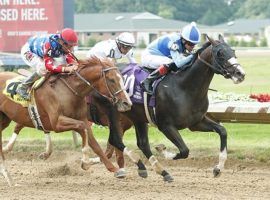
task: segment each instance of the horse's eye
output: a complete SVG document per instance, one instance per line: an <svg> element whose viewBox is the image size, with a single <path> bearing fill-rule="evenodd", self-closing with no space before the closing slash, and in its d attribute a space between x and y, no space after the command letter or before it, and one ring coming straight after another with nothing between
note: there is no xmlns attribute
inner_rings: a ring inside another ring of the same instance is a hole
<svg viewBox="0 0 270 200"><path fill-rule="evenodd" d="M221 50L217 52L217 56L220 58L224 57L223 56L223 54Z"/></svg>
<svg viewBox="0 0 270 200"><path fill-rule="evenodd" d="M235 58L237 58L236 55L236 50L232 49L232 52Z"/></svg>

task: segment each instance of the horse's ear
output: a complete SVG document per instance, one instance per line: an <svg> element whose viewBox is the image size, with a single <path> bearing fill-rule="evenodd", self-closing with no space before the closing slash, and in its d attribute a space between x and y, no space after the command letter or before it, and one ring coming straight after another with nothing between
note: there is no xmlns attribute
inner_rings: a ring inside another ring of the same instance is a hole
<svg viewBox="0 0 270 200"><path fill-rule="evenodd" d="M224 42L224 38L220 33L218 37L218 38L220 42L224 43L225 41Z"/></svg>
<svg viewBox="0 0 270 200"><path fill-rule="evenodd" d="M207 34L206 37L213 46L217 44L215 41L215 39L214 41L211 37L210 38Z"/></svg>

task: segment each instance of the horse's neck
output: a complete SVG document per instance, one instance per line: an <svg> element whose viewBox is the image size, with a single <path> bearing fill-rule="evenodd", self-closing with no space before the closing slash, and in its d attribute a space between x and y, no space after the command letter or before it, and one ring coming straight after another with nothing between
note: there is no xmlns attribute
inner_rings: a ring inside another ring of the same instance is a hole
<svg viewBox="0 0 270 200"><path fill-rule="evenodd" d="M198 96L203 96L207 95L208 89L212 80L214 74L212 70L203 62L198 58L197 59L192 66L186 73L184 77L182 82L187 85L194 91L197 92ZM200 58L207 62L208 63L212 63L211 47L209 47L201 53Z"/></svg>
<svg viewBox="0 0 270 200"><path fill-rule="evenodd" d="M80 76L75 75L68 80L68 82L74 91L75 91L80 95L78 96L84 97L88 95L95 87L96 83L99 79L101 76L100 71L101 73L101 69L98 69L101 67L95 66L90 66L92 67L87 67L81 70L79 73L82 78L78 77Z"/></svg>

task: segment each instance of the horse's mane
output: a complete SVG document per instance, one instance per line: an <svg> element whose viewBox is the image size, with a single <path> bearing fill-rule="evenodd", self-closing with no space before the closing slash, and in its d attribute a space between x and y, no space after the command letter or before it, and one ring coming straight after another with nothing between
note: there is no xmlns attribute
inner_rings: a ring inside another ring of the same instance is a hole
<svg viewBox="0 0 270 200"><path fill-rule="evenodd" d="M103 58L102 60L95 56L89 58L88 59L80 60L79 61L79 67L84 67L88 66L101 65L105 67L105 66L109 66L110 67L114 66L114 64L111 60L107 58Z"/></svg>
<svg viewBox="0 0 270 200"><path fill-rule="evenodd" d="M198 56L199 55L208 47L212 44L208 41L204 43L202 47L195 52L193 58L189 64L188 64L186 68L187 68L191 67L196 60L197 60Z"/></svg>

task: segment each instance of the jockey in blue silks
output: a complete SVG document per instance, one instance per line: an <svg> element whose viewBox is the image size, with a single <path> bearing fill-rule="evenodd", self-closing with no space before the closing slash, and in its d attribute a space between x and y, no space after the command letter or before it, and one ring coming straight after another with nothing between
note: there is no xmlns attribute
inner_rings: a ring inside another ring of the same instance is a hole
<svg viewBox="0 0 270 200"><path fill-rule="evenodd" d="M184 65L188 63L192 60L193 56L192 54L185 56L186 52L190 53L196 45L200 42L201 36L199 29L196 27L196 23L193 22L183 27L181 34L169 34L158 38L148 45L148 47L142 52L141 58L142 66L146 66L150 68L155 69L141 84L146 92L152 95L153 93L152 83L157 79L161 77L166 74L170 70L174 69L181 70Z"/></svg>
<svg viewBox="0 0 270 200"><path fill-rule="evenodd" d="M78 67L77 61L72 53L74 46L77 46L78 42L78 37L75 31L69 28L65 28L60 33L35 36L31 37L21 49L21 56L26 64L34 69L34 73L33 73L22 82L21 86L17 88L16 92L24 99L29 100L28 88L37 80L42 76L44 76L48 71L52 73L69 73L76 70ZM62 59L65 63L58 64L54 61L57 59Z"/></svg>

